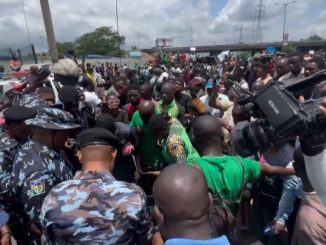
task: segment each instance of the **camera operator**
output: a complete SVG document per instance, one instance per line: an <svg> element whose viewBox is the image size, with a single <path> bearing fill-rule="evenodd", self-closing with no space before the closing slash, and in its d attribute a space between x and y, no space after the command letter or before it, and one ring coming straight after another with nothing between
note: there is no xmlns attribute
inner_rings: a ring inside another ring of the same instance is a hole
<svg viewBox="0 0 326 245"><path fill-rule="evenodd" d="M312 148L303 140L301 140L302 151L304 155L306 170L309 179L313 187L317 193L322 202L326 205L326 187L325 189L326 183L326 151L325 147ZM326 100L324 100L320 107L320 111L322 115L326 118Z"/></svg>

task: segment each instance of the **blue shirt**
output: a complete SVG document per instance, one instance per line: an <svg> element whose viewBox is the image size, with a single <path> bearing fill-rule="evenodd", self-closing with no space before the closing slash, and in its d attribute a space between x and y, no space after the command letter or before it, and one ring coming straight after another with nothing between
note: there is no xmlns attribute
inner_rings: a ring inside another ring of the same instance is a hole
<svg viewBox="0 0 326 245"><path fill-rule="evenodd" d="M180 239L178 238L174 239L170 239L166 241L165 245L230 245L230 243L225 235L222 236L218 238L207 240L198 240Z"/></svg>

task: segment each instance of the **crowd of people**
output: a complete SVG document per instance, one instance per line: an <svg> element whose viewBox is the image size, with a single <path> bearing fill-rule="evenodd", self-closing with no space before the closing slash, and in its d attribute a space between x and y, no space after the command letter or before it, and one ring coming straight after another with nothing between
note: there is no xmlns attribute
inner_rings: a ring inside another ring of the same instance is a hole
<svg viewBox="0 0 326 245"><path fill-rule="evenodd" d="M247 90L257 94L272 83L287 86L325 69L323 55L317 53L308 57L300 53L270 55L265 54L247 58L227 56L213 64L201 63L193 55L177 54L160 54L155 63L130 67L107 63L96 67L83 59L80 65L71 50L67 55L54 64L52 70L32 68L24 83L7 83L3 89L5 98L1 104L0 166L0 206L1 244L10 244L13 239L18 244L245 244L240 234L250 234L265 244L295 245L326 244L326 190L325 185L326 175L325 152L323 147L313 148L302 139L292 140L271 146L248 157L241 157L233 146L235 124L240 122L256 120L238 101ZM294 95L301 103L307 99L323 97L324 87L323 83L310 90ZM320 108L320 114L326 117L326 102Z"/></svg>

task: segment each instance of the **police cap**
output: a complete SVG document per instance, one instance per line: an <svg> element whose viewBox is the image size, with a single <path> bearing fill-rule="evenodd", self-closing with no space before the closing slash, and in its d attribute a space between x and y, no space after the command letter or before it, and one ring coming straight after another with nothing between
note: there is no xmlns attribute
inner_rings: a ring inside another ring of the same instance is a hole
<svg viewBox="0 0 326 245"><path fill-rule="evenodd" d="M6 121L15 122L22 122L28 119L33 118L35 117L37 112L35 109L24 106L15 105L11 107L10 107L3 112L4 117Z"/></svg>
<svg viewBox="0 0 326 245"><path fill-rule="evenodd" d="M119 148L121 147L121 143L120 142L116 137L116 136L106 129L98 127L96 127L84 131L77 136L78 147L81 148L92 145L107 145L111 146L115 148Z"/></svg>

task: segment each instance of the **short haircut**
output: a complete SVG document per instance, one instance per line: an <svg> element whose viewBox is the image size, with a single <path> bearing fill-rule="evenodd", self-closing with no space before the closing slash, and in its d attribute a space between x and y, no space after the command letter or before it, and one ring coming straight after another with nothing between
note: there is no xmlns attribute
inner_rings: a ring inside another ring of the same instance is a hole
<svg viewBox="0 0 326 245"><path fill-rule="evenodd" d="M37 92L37 94L53 94L54 96L54 90L50 87L40 87Z"/></svg>
<svg viewBox="0 0 326 245"><path fill-rule="evenodd" d="M316 63L317 65L318 69L322 70L325 69L325 63L322 57L318 56L314 56L308 63Z"/></svg>
<svg viewBox="0 0 326 245"><path fill-rule="evenodd" d="M112 133L115 134L116 129L115 120L111 115L107 113L103 113L97 118L96 123L96 127L104 128L108 130Z"/></svg>
<svg viewBox="0 0 326 245"><path fill-rule="evenodd" d="M289 54L289 58L298 57L299 57L302 62L303 60L303 54L299 52L293 52Z"/></svg>
<svg viewBox="0 0 326 245"><path fill-rule="evenodd" d="M156 114L152 115L149 121L148 126L151 132L155 134L159 132L163 129L167 127L168 123L166 117L162 114Z"/></svg>
<svg viewBox="0 0 326 245"><path fill-rule="evenodd" d="M128 87L128 91L135 90L139 92L140 92L140 86L137 84L130 84Z"/></svg>
<svg viewBox="0 0 326 245"><path fill-rule="evenodd" d="M268 64L265 64L261 62L259 62L256 64L256 68L261 68L263 71L268 72L269 71L269 67Z"/></svg>
<svg viewBox="0 0 326 245"><path fill-rule="evenodd" d="M116 99L119 99L118 95L117 95L113 93L108 93L110 94L107 94L105 99L107 100L105 101L108 101L110 97L116 97Z"/></svg>
<svg viewBox="0 0 326 245"><path fill-rule="evenodd" d="M175 78L175 82L181 82L182 85L184 85L184 78L182 76L178 76Z"/></svg>
<svg viewBox="0 0 326 245"><path fill-rule="evenodd" d="M123 82L125 85L127 82L127 78L124 76L116 76L118 77L114 78L114 83Z"/></svg>

